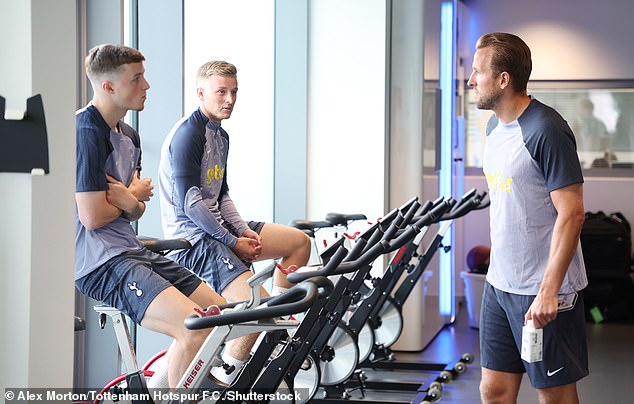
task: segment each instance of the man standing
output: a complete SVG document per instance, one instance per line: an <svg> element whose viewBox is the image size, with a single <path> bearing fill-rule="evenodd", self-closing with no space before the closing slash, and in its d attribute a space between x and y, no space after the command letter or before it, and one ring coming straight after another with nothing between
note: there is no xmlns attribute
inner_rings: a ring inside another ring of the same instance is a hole
<svg viewBox="0 0 634 404"><path fill-rule="evenodd" d="M581 291L587 284L579 239L584 218L583 195L583 179L573 133L563 118L554 110L527 94L527 83L532 69L531 52L527 45L516 35L498 32L484 35L477 41L472 70L468 84L475 91L478 108L492 110L494 114L488 124L483 167L490 193L491 259L483 298L480 331L482 377L480 389L483 403L516 403L523 372L527 373L541 403L578 403L576 382L588 374L585 320ZM522 328L529 319L543 331L543 360L527 363L521 359Z"/></svg>
<svg viewBox="0 0 634 404"><path fill-rule="evenodd" d="M186 238L193 245L192 249L169 255L172 259L193 271L229 301L247 300L250 296L250 289L245 282L252 274L249 268L250 263L257 260L282 258L282 266L305 266L310 255L310 243L308 237L297 229L272 223L252 222L247 223L242 219L229 195L227 180L227 161L229 146L229 136L220 123L231 116L237 97L237 70L234 65L223 61L213 61L204 64L198 69L196 82L199 108L190 115L177 122L163 143L159 171L159 185L163 231L166 238ZM223 355L225 362L239 370L248 355L256 335L251 335L233 343ZM289 286L284 276L276 270L274 284L280 291ZM214 374L219 380L229 383L231 379L222 374Z"/></svg>

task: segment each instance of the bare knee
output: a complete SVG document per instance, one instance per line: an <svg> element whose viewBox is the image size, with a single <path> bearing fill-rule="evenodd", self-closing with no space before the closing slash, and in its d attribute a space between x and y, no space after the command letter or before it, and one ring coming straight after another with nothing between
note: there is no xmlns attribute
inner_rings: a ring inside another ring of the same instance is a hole
<svg viewBox="0 0 634 404"><path fill-rule="evenodd" d="M302 260L304 259L307 261L310 254L311 248L311 241L307 234L298 230L293 233L292 242L288 244L287 253L287 257L291 256L295 256ZM302 265L302 263L298 263L296 264Z"/></svg>
<svg viewBox="0 0 634 404"><path fill-rule="evenodd" d="M202 346L210 331L211 330L192 330L186 329L175 337L176 344L180 345L181 349L191 354L195 354L200 348Z"/></svg>
<svg viewBox="0 0 634 404"><path fill-rule="evenodd" d="M510 403L514 401L508 401L511 396L507 388L501 384L489 382L482 380L479 387L481 399L483 403L487 404L504 403Z"/></svg>
<svg viewBox="0 0 634 404"><path fill-rule="evenodd" d="M251 297L251 290L246 281L251 277L252 273L250 272L244 272L233 280L222 290L221 295L224 298L228 301L232 302L236 302L240 301L247 300Z"/></svg>
<svg viewBox="0 0 634 404"><path fill-rule="evenodd" d="M482 379L480 385L480 393L482 402L486 404L497 404L516 403L522 376L522 374L516 374L492 371L488 369L482 368Z"/></svg>
<svg viewBox="0 0 634 404"><path fill-rule="evenodd" d="M579 402L576 386L576 383L549 388L541 389L537 389L538 400L540 404L578 404Z"/></svg>

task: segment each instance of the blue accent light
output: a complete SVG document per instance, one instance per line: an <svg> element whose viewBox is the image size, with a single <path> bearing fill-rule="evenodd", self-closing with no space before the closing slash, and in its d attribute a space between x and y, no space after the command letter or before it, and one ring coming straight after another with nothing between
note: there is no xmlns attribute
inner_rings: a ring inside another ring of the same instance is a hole
<svg viewBox="0 0 634 404"><path fill-rule="evenodd" d="M439 195L449 197L454 195L453 181L455 174L453 160L453 156L455 125L455 104L456 100L455 93L456 39L456 0L441 2L440 67L439 83L441 92L440 153L440 169L438 173L439 181ZM439 258L439 312L449 323L455 319L455 305L454 254L452 250L445 254L441 251ZM444 237L444 244L454 245L454 228L450 227Z"/></svg>

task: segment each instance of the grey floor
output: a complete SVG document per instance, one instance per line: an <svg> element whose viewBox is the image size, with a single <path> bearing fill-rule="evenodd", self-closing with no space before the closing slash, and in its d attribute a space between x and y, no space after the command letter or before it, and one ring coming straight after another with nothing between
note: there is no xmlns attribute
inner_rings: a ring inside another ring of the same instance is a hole
<svg viewBox="0 0 634 404"><path fill-rule="evenodd" d="M634 369L631 362L634 357L634 324L624 324L605 323L587 325L590 375L577 384L581 403L591 404L598 403L622 404L634 402ZM468 370L444 387L440 403L480 403L478 387L481 373L479 365L478 330L469 327L465 308L461 307L455 325L445 327L424 351L418 353L396 352L397 361L433 363L448 363L466 352L474 353L475 362L468 366ZM366 370L369 380L387 380L394 379L402 381L425 382L439 372ZM361 402L416 402L416 393L407 391L373 391L367 391ZM537 403L536 396L525 376L518 398L518 404ZM362 397L358 391L351 391L353 402Z"/></svg>

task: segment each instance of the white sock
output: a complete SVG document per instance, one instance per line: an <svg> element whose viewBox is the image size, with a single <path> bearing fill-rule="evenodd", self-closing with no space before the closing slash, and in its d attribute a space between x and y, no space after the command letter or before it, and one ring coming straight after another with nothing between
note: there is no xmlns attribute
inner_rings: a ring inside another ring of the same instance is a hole
<svg viewBox="0 0 634 404"><path fill-rule="evenodd" d="M234 366L235 369L229 374L227 374L226 370L221 366L211 368L211 373L216 379L222 383L226 384L228 386L232 384L234 380L237 376L240 370L246 361L242 360L236 359L224 352L223 352L221 356L224 363L230 366Z"/></svg>
<svg viewBox="0 0 634 404"><path fill-rule="evenodd" d="M271 296L276 296L281 294L288 290L288 288L280 287L282 286L273 285L271 293Z"/></svg>
<svg viewBox="0 0 634 404"><path fill-rule="evenodd" d="M151 368L154 372L151 378L147 381L147 385L148 389L151 393L156 390L164 390L169 388L168 373L168 365L167 360L158 361L160 362Z"/></svg>

